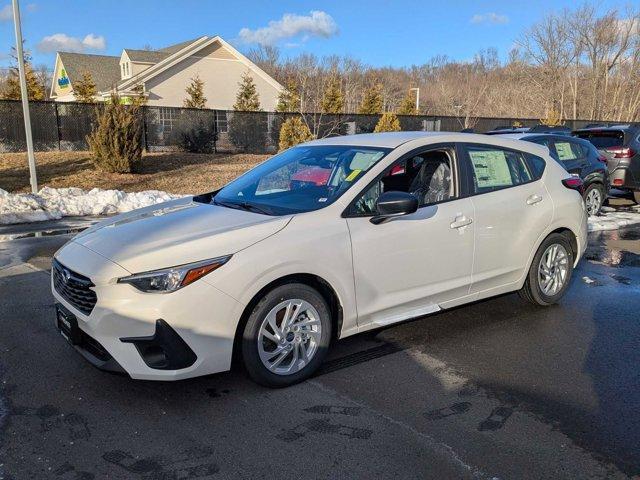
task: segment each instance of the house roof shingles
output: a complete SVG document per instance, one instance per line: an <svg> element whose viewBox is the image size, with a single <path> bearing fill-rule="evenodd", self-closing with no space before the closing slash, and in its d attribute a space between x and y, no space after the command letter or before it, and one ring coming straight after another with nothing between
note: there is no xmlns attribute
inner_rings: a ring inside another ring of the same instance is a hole
<svg viewBox="0 0 640 480"><path fill-rule="evenodd" d="M159 49L158 48L158 52L162 52L166 53L171 54L175 53L203 37L198 37L193 39L176 44L166 47Z"/></svg>
<svg viewBox="0 0 640 480"><path fill-rule="evenodd" d="M162 60L171 54L160 51L146 50L142 50L124 49L130 60L134 62L151 63L155 64Z"/></svg>
<svg viewBox="0 0 640 480"><path fill-rule="evenodd" d="M73 53L68 52L57 52L71 81L82 78L83 72L88 72L92 77L99 92L107 91L129 79L121 80L120 61L120 56L113 56ZM193 39L156 50L146 50L124 49L132 62L139 62L156 64L186 47L202 37Z"/></svg>
<svg viewBox="0 0 640 480"><path fill-rule="evenodd" d="M68 76L72 81L81 79L84 72L88 72L91 76L96 85L97 91L105 91L110 89L120 81L120 76L119 57L115 56L95 55L64 52L59 52L60 58Z"/></svg>

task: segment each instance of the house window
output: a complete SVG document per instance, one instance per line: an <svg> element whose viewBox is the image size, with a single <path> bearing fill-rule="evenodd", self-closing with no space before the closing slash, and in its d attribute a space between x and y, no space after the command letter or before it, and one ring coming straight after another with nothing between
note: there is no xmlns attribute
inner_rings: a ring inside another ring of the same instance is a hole
<svg viewBox="0 0 640 480"><path fill-rule="evenodd" d="M125 64L121 64L121 75L123 79L125 76Z"/></svg>
<svg viewBox="0 0 640 480"><path fill-rule="evenodd" d="M166 134L170 133L176 122L178 109L170 107L159 107L158 120L162 133Z"/></svg>
<svg viewBox="0 0 640 480"><path fill-rule="evenodd" d="M129 69L129 65L128 61L125 65L126 72L126 76L129 76L130 74Z"/></svg>

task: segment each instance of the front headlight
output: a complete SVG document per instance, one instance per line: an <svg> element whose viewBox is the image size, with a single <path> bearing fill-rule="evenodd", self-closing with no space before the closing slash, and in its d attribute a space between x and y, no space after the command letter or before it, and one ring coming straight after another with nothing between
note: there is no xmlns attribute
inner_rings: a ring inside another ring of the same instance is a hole
<svg viewBox="0 0 640 480"><path fill-rule="evenodd" d="M139 290L148 293L166 293L175 291L190 284L225 264L231 257L231 255L220 257L158 270L140 273L125 277L119 278L117 282L130 284Z"/></svg>

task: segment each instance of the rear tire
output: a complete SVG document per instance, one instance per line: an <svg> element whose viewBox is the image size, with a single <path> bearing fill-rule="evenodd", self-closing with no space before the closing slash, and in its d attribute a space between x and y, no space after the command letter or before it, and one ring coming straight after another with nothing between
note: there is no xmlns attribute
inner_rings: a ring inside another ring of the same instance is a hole
<svg viewBox="0 0 640 480"><path fill-rule="evenodd" d="M602 184L596 183L591 183L588 187L584 193L584 199L587 210L588 216L594 216L598 214L600 210L604 203L605 197L605 190Z"/></svg>
<svg viewBox="0 0 640 480"><path fill-rule="evenodd" d="M565 235L558 233L553 233L543 241L535 255L523 286L519 293L520 297L531 303L542 306L547 306L557 303L566 292L571 280L575 255L569 241Z"/></svg>
<svg viewBox="0 0 640 480"><path fill-rule="evenodd" d="M270 387L285 387L302 381L310 377L318 368L326 356L330 344L332 324L330 309L326 301L318 291L308 285L299 283L289 283L277 287L267 293L256 305L250 314L244 329L242 340L242 358L247 371L252 379L258 383Z"/></svg>

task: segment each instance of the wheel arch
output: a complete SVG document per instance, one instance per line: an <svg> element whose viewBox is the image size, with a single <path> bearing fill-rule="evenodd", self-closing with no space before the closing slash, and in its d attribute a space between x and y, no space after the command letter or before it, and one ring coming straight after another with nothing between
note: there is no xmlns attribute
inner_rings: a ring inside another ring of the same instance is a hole
<svg viewBox="0 0 640 480"><path fill-rule="evenodd" d="M574 268L578 260L577 256L579 252L578 240L576 234L571 228L562 226L548 231L541 235L531 252L527 263L527 267L518 283L518 288L522 288L529 272L537 251L545 240L551 235L555 233L558 233L566 237L571 247L574 260Z"/></svg>
<svg viewBox="0 0 640 480"><path fill-rule="evenodd" d="M243 331L249 316L258 302L266 293L279 286L291 283L299 283L307 285L317 290L323 297L330 307L332 324L332 341L338 338L343 325L343 308L339 297L336 291L331 284L319 275L307 273L293 273L278 278L270 282L261 288L251 299L244 308L239 321L236 327L234 338L232 356L233 362L237 363L239 359L240 345Z"/></svg>
<svg viewBox="0 0 640 480"><path fill-rule="evenodd" d="M586 178L584 189L586 194L586 190L591 186L595 184L599 185L601 187L606 190L606 183L605 182L603 178L598 174L598 175L594 174L593 176L590 176ZM604 198L603 199L603 204L605 199L607 198ZM606 197L606 191L605 192L605 197Z"/></svg>
<svg viewBox="0 0 640 480"><path fill-rule="evenodd" d="M554 233L558 233L565 236L569 242L570 246L571 246L572 252L574 259L576 259L578 252L578 244L577 237L574 232L570 229L566 227L561 227L550 232L544 237L543 241L549 236Z"/></svg>

